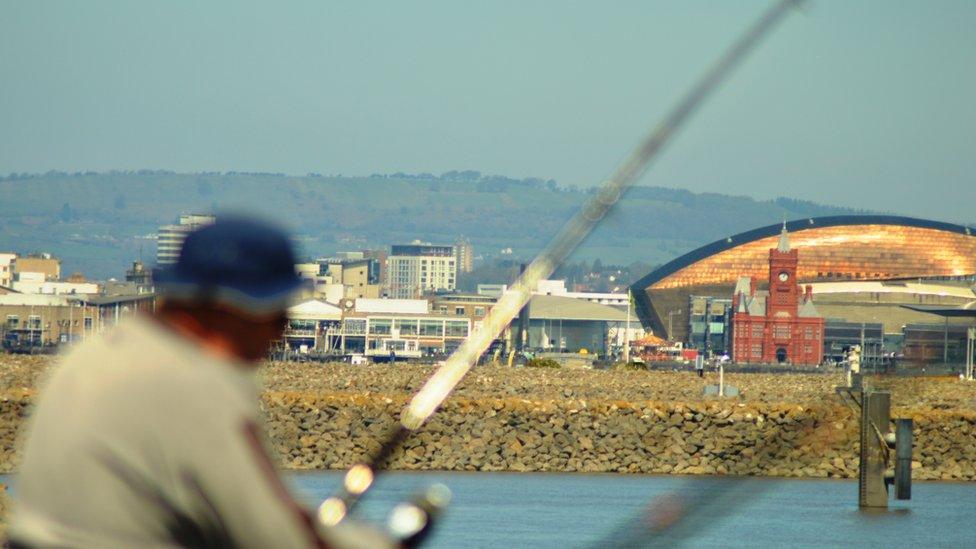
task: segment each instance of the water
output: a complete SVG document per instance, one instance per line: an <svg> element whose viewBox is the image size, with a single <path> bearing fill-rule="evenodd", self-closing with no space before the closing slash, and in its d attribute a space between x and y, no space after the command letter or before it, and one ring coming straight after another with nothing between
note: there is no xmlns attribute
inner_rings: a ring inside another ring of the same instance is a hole
<svg viewBox="0 0 976 549"><path fill-rule="evenodd" d="M653 497L676 491L685 496L705 500L727 481L705 477L637 476L605 474L396 472L383 474L359 510L359 517L381 522L392 507L438 481L449 486L455 497L425 548L492 547L545 548L583 547L607 541L613 530L642 510ZM888 511L866 512L858 510L855 481L738 478L721 508L712 509L690 526L697 531L688 544L693 547L823 547L856 546L917 547L975 547L976 539L976 483L915 482L911 501L892 501ZM334 492L341 479L340 471L292 473L287 476L301 499L311 508ZM0 475L0 482L11 484L16 498L16 476Z"/></svg>
<svg viewBox="0 0 976 549"><path fill-rule="evenodd" d="M383 475L359 511L362 517L381 521L392 507L436 481L450 486L455 498L426 547L580 547L600 542L625 520L637 514L655 496L674 491L697 498L721 481L701 477L504 473L416 473L396 472ZM736 481L735 497L720 510L714 510L692 527L701 528L688 544L695 547L826 547L882 545L892 547L976 547L976 484L915 482L911 501L892 501L888 511L866 512L857 509L857 482L849 481L750 478ZM334 492L341 478L338 472L293 473L290 478L306 503L312 506Z"/></svg>

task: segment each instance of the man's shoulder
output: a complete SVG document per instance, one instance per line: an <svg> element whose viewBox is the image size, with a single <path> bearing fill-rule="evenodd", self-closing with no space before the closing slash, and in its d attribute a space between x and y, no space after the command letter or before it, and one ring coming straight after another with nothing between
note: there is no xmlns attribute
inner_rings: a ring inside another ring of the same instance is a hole
<svg viewBox="0 0 976 549"><path fill-rule="evenodd" d="M105 395L120 391L130 395L144 393L151 395L174 394L185 401L199 395L207 395L211 398L219 398L221 394L241 391L228 367L167 330L152 319L142 318L124 323L108 332L82 343L65 356L53 378L64 377L80 388Z"/></svg>

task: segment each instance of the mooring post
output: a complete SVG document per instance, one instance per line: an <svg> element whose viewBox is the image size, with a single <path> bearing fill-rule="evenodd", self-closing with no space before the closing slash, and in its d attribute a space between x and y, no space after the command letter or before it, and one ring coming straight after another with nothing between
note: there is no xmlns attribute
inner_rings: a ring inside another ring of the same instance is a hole
<svg viewBox="0 0 976 549"><path fill-rule="evenodd" d="M890 413L890 393L885 391L863 390L862 397L860 432L859 480L859 507L886 508L888 504L888 493L885 475L888 464L884 454L888 451L885 439L889 431Z"/></svg>
<svg viewBox="0 0 976 549"><path fill-rule="evenodd" d="M860 437L858 486L859 492L859 507L864 508L888 508L888 484L894 484L896 498L900 500L911 499L911 476L913 444L913 419L895 419L895 431L891 433L890 402L890 393L886 391L875 391L862 382L861 375L855 375L853 380L856 387L837 386L834 390L845 399L850 399L854 405L860 407L859 433ZM893 471L889 471L889 465L893 465Z"/></svg>

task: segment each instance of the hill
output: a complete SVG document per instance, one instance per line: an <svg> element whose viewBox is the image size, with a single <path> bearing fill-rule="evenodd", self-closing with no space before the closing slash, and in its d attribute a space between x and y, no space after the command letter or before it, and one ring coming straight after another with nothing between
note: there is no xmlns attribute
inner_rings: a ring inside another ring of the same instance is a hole
<svg viewBox="0 0 976 549"><path fill-rule="evenodd" d="M592 191L561 188L553 181L486 176L474 171L448 172L439 176L402 174L359 177L232 172L183 174L145 170L137 172L16 174L0 179L0 249L20 252L47 251L64 258L64 272L80 271L94 278L120 277L127 264L141 255L150 264L155 256L154 234L160 225L172 223L180 213L248 211L271 217L295 232L303 253L311 257L343 250L420 240L451 243L463 235L471 240L478 255L497 256L503 248L511 248L515 256L529 257L546 243ZM601 258L604 263L661 263L700 245L737 232L789 218L856 213L848 209L783 198L762 202L751 198L656 187L636 187L622 200L613 215L592 235L576 255L581 259Z"/></svg>

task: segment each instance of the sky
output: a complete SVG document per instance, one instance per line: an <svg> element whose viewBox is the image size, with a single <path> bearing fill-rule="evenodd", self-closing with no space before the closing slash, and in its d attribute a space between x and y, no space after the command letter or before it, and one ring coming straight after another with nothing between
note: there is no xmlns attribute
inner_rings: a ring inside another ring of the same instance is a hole
<svg viewBox="0 0 976 549"><path fill-rule="evenodd" d="M598 184L721 52L769 2L672 1L566 2L551 1L427 2L63 2L0 0L0 173L161 168L176 171L254 171L358 175L471 169L514 177L539 177L581 187ZM786 20L676 138L640 184L768 198L782 196L957 222L976 222L976 37L976 1L930 1L813 1Z"/></svg>

